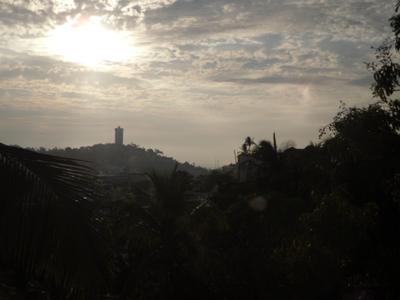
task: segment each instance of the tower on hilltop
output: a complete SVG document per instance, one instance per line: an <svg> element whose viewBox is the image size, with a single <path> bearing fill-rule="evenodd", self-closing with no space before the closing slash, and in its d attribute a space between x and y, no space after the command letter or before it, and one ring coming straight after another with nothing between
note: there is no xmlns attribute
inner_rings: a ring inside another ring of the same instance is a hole
<svg viewBox="0 0 400 300"><path fill-rule="evenodd" d="M119 126L117 127L119 128L115 128L115 144L118 145L123 145L123 133L124 129Z"/></svg>

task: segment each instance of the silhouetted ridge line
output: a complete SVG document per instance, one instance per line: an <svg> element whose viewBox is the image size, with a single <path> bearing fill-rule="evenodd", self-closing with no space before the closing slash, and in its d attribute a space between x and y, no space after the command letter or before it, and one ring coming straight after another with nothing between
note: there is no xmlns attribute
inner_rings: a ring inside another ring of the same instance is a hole
<svg viewBox="0 0 400 300"><path fill-rule="evenodd" d="M78 159L89 162L89 165L95 169L99 175L112 175L134 173L141 173L155 171L161 173L169 173L174 167L178 163L178 169L189 173L195 176L206 174L208 171L204 168L192 165L187 162L183 163L179 163L173 158L164 156L161 150L145 149L133 144L126 145L118 144L98 144L96 145L78 148L52 149L39 149L40 152L53 155Z"/></svg>

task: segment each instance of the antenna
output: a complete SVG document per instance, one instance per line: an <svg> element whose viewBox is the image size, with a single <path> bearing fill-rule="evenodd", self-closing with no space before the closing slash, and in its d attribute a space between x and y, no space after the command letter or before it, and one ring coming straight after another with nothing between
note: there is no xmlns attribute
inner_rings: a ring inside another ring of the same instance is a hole
<svg viewBox="0 0 400 300"><path fill-rule="evenodd" d="M273 134L273 144L275 152L277 152L277 145L275 131Z"/></svg>

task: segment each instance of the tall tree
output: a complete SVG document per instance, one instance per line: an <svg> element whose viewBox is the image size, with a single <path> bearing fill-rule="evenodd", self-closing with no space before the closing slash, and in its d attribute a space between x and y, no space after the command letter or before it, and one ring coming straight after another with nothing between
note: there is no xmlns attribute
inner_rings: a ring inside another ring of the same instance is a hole
<svg viewBox="0 0 400 300"><path fill-rule="evenodd" d="M399 62L400 42L400 1L398 0L395 6L395 13L389 20L393 35L392 37L385 40L380 46L376 48L376 60L373 62L368 64L369 69L373 72L375 82L372 86L373 95L380 98L384 103L392 102L391 98L395 93L399 91L400 85L400 66Z"/></svg>
<svg viewBox="0 0 400 300"><path fill-rule="evenodd" d="M246 137L244 142L242 146L242 149L244 153L250 153L251 151L251 147L254 145L256 145L253 139L249 136L247 137Z"/></svg>

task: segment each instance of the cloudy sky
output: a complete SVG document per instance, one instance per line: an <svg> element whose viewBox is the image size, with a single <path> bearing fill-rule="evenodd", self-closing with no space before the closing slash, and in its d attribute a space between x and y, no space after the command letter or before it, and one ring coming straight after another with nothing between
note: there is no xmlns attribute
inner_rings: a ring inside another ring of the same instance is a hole
<svg viewBox="0 0 400 300"><path fill-rule="evenodd" d="M220 165L233 161L233 149L237 149L248 134L257 140L270 139L275 130L279 142L294 140L299 147L318 140L318 129L331 121L341 100L351 105L363 105L372 101L369 89L371 77L364 63L371 60L374 53L370 46L376 46L391 33L387 20L393 14L394 0L101 0L0 0L0 142L25 146L59 147L89 145L113 141L114 127L120 125L125 128L125 142L132 142L148 148L158 148L180 160L211 167L218 161Z"/></svg>

